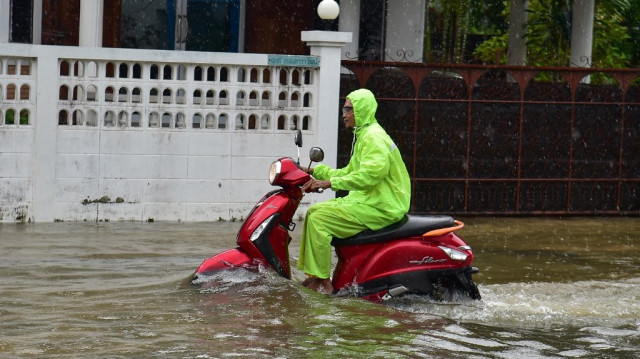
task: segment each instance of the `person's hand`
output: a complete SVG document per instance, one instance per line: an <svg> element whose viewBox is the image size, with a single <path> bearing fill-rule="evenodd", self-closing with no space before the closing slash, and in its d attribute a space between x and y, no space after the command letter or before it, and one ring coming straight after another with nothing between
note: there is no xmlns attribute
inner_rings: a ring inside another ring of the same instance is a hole
<svg viewBox="0 0 640 359"><path fill-rule="evenodd" d="M331 187L331 182L329 181L322 181L312 178L302 186L302 191L305 192L316 192L320 189L326 189Z"/></svg>

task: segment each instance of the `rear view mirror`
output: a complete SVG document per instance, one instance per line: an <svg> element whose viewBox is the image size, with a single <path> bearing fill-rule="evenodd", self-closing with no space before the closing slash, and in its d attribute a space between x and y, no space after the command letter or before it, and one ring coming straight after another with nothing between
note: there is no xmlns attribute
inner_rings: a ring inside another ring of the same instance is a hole
<svg viewBox="0 0 640 359"><path fill-rule="evenodd" d="M318 147L313 147L310 149L309 156L310 160L313 162L321 162L324 158L324 153L322 149Z"/></svg>

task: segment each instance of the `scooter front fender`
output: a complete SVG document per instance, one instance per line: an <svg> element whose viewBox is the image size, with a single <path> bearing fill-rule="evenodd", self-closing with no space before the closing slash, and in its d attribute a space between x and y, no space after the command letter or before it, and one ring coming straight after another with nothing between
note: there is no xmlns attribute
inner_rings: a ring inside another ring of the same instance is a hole
<svg viewBox="0 0 640 359"><path fill-rule="evenodd" d="M207 275L216 272L236 267L247 267L254 264L254 259L249 256L246 252L239 248L234 248L215 255L203 261L196 271L194 277Z"/></svg>

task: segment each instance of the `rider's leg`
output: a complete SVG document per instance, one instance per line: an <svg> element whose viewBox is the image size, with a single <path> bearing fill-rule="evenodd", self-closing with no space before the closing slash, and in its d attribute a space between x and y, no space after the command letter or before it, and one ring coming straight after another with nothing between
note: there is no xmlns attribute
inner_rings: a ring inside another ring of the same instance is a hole
<svg viewBox="0 0 640 359"><path fill-rule="evenodd" d="M309 276L320 279L322 287L326 288L330 285L331 263L331 241L333 237L345 238L356 234L368 228L335 200L325 201L318 203L310 207L306 215L302 237L298 262L298 268L302 270Z"/></svg>

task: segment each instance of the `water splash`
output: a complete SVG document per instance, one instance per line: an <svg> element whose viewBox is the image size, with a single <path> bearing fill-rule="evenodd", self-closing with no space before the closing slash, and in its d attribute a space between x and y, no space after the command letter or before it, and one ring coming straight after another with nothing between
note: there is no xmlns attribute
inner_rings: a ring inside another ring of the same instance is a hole
<svg viewBox="0 0 640 359"><path fill-rule="evenodd" d="M624 326L638 327L640 314L640 278L615 281L582 281L567 283L542 282L530 283L512 283L481 286L483 301L465 301L453 303L436 302L418 297L411 297L389 303L391 307L404 311L433 314L456 320L472 321L480 323L490 322L497 323L510 327L533 328L551 328L569 325L578 327L591 326L619 327Z"/></svg>

